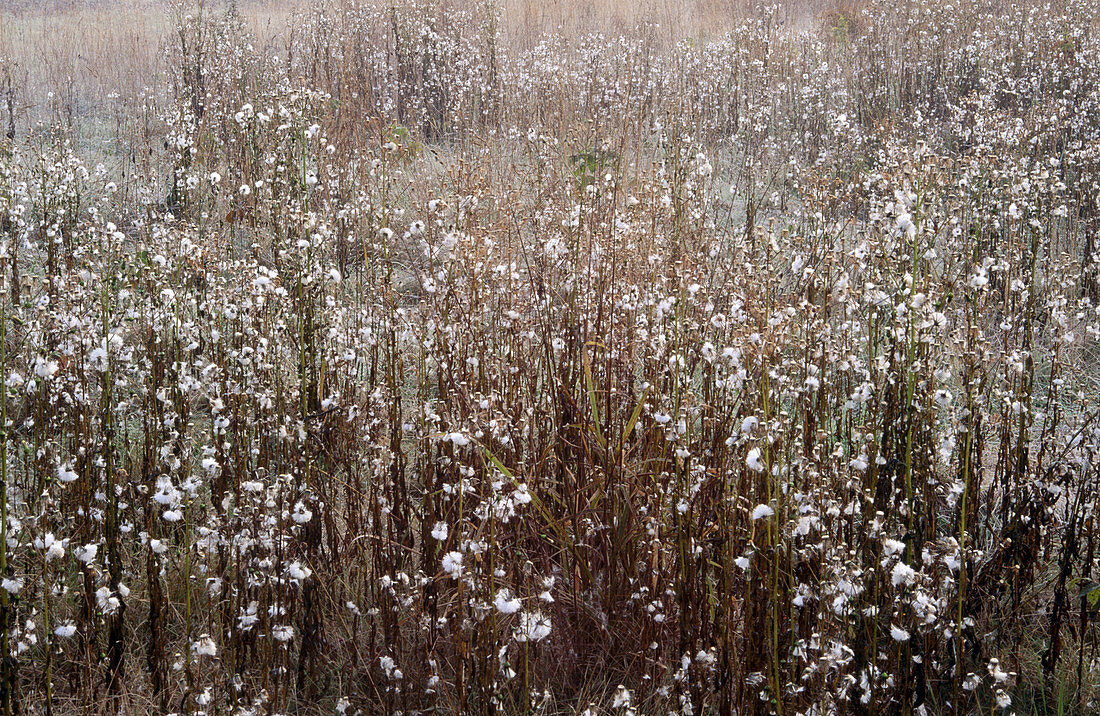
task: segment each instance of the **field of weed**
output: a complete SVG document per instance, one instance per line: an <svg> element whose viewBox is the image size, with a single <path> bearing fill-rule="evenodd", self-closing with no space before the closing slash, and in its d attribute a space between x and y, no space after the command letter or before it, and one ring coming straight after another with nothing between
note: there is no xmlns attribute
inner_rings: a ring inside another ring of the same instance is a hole
<svg viewBox="0 0 1100 716"><path fill-rule="evenodd" d="M501 0L205 0L0 4L0 713L409 714L1090 714L1100 709L1100 554L1100 9L1090 0L1039 0L647 3Z"/></svg>

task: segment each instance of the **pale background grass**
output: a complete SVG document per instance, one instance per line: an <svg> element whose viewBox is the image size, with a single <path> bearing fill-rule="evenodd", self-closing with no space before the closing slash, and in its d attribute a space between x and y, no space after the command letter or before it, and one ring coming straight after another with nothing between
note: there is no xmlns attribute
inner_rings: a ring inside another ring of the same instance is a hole
<svg viewBox="0 0 1100 716"><path fill-rule="evenodd" d="M0 89L5 72L11 74L16 91L16 122L25 127L39 122L64 124L72 128L91 119L102 121L120 111L131 114L164 88L164 50L172 24L173 4L164 0L48 0L44 2L0 0ZM680 41L696 42L722 35L742 23L757 3L752 0L637 0L483 0L477 4L481 10L494 2L501 21L502 47L507 51L521 52L532 48L542 36L553 35L572 38L598 33L612 37L645 25L656 41L670 45ZM245 24L259 42L277 47L295 13L308 7L312 0L238 0L235 6ZM806 0L784 3L775 21L793 26L810 26L813 20L835 4L834 0ZM231 4L226 0L205 0L206 11L223 11ZM474 0L444 0L443 5L467 9L475 4Z"/></svg>

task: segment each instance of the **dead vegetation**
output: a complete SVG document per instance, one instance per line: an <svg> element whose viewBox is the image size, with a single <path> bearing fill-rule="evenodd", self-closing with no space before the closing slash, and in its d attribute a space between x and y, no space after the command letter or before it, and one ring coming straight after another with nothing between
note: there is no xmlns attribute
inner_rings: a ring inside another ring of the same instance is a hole
<svg viewBox="0 0 1100 716"><path fill-rule="evenodd" d="M627 5L336 1L273 5L205 2L0 9L0 116L9 132L0 151L0 654L0 712L780 714L1092 713L1096 707L1098 371L1097 247L1100 48L1093 5L911 2L887 9L868 3Z"/></svg>

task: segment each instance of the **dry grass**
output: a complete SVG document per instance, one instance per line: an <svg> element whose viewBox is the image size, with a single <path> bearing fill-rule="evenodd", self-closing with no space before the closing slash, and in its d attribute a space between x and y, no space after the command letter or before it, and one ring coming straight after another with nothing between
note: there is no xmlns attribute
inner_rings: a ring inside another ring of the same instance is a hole
<svg viewBox="0 0 1100 716"><path fill-rule="evenodd" d="M21 91L17 108L17 121L25 127L40 123L61 124L85 135L89 142L101 138L93 127L98 123L114 123L118 115L131 115L140 111L144 102L164 100L165 46L170 42L174 19L165 2L154 0L127 0L99 2L81 0L74 2L0 4L0 57L8 63ZM243 2L238 5L246 26L260 44L272 43L285 32L286 20L300 5L294 0L271 2Z"/></svg>
<svg viewBox="0 0 1100 716"><path fill-rule="evenodd" d="M0 13L0 117L15 130L0 148L0 647L0 713L22 712L600 714L1092 714L1098 693L1096 511L1100 497L1100 153L1100 15L1090 2L961 5L935 0L900 5L709 2L670 4L319 0L313 3L8 5Z"/></svg>

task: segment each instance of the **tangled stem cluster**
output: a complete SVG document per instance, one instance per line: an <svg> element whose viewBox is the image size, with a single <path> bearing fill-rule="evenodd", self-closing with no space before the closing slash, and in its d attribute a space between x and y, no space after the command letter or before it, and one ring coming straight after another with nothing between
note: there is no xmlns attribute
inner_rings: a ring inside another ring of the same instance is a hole
<svg viewBox="0 0 1100 716"><path fill-rule="evenodd" d="M721 37L669 43L643 25L619 36L547 34L515 46L500 8L411 0L395 3L318 2L292 16L275 44L250 35L237 9L174 3L163 58L167 72L117 128L125 157L102 158L75 113L0 146L0 710L205 713L934 714L1090 712L1098 707L1096 503L1100 496L1100 18L1092 2L853 4L808 17L778 6L754 6Z"/></svg>

